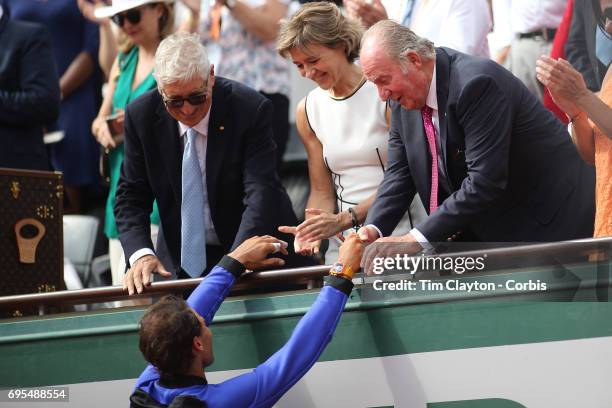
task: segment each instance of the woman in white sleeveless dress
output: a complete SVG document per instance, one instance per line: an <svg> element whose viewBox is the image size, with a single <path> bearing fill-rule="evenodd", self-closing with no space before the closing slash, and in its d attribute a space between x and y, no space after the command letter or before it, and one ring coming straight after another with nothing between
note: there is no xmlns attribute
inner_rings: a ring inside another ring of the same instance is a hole
<svg viewBox="0 0 612 408"><path fill-rule="evenodd" d="M306 3L290 20L281 26L277 44L278 53L291 59L301 75L315 82L319 86L298 104L296 115L296 126L307 152L311 190L303 223L296 227L286 226L278 228L283 232L295 234L296 253L309 254L318 253L322 239L332 238L325 260L335 259L338 243L335 237L352 228L356 229L365 219L383 176L387 161L389 111L386 104L378 98L376 87L365 79L360 66L355 63L363 30L357 21L347 19L332 2ZM416 197L410 208L392 235L404 235L426 215L420 200Z"/></svg>

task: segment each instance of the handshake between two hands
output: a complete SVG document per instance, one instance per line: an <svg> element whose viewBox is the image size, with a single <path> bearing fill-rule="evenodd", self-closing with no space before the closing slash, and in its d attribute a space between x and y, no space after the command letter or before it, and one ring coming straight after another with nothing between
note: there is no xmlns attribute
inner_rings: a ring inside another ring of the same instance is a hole
<svg viewBox="0 0 612 408"><path fill-rule="evenodd" d="M353 272L360 271L362 264L366 272L370 271L375 257L387 256L384 250L385 246L375 245L365 246L373 242L380 243L402 243L406 253L411 254L418 252L422 248L410 234L400 237L390 237L377 239L379 234L371 227L363 227L356 233L352 233L346 237L339 249L338 262L350 267ZM252 237L241 244L228 255L243 264L246 269L252 270L275 267L281 267L286 264L283 259L276 257L267 258L271 254L279 252L286 255L288 254L286 242L272 236L267 235ZM171 277L172 273L166 270L158 258L153 255L147 255L135 261L124 277L123 288L128 290L129 295L142 292L145 286L150 285L152 274L157 273L166 278Z"/></svg>
<svg viewBox="0 0 612 408"><path fill-rule="evenodd" d="M259 269L269 267L277 267L285 265L285 261L280 258L266 258L271 254L278 252L287 255L287 243L272 236L263 236L261 237L254 237L245 241L232 252L228 255L240 262L248 269ZM360 263L365 245L356 233L351 233L344 241L339 250L339 256L338 261L350 267L355 272L360 269Z"/></svg>
<svg viewBox="0 0 612 408"><path fill-rule="evenodd" d="M287 242L268 235L266 236L256 236L246 240L236 248L228 255L242 264L249 270L277 267L281 267L285 264L284 260L278 257L267 257L278 252L287 255ZM129 295L143 292L145 286L149 286L153 274L157 273L166 278L171 277L172 273L166 270L157 257L153 255L147 255L140 258L133 264L124 277L123 288L128 290ZM353 271L358 271L363 248L363 244L356 234L352 234L345 241L340 250L340 260L351 267Z"/></svg>
<svg viewBox="0 0 612 408"><path fill-rule="evenodd" d="M342 213L334 214L318 209L306 209L306 214L311 216L298 226L281 226L277 229L281 232L294 235L294 249L297 254L306 255L313 255L319 252L321 240L337 236L344 242L345 238L340 233L347 228L346 222L342 220ZM377 230L370 226L363 226L358 230L357 234L353 233L349 237L354 235L358 237L363 247L359 255L360 264L369 276L371 272L371 267L376 257L392 257L398 254L414 255L424 249L410 233L406 235L380 238ZM338 262L346 263L345 259L340 255ZM358 271L358 267L352 270ZM368 245L373 243L377 245Z"/></svg>
<svg viewBox="0 0 612 408"><path fill-rule="evenodd" d="M362 266L368 275L372 274L372 266L376 257L394 257L399 254L413 255L424 249L410 233L402 236L378 238L378 233L374 228L367 226L361 228L357 233L353 232L346 237L339 249L338 262L350 267L353 272L358 272ZM259 269L267 267L276 267L283 266L285 262L279 258L267 258L268 255L279 251L287 255L287 243L271 236L249 238L228 255L244 264L247 269ZM368 245L374 243L376 245Z"/></svg>

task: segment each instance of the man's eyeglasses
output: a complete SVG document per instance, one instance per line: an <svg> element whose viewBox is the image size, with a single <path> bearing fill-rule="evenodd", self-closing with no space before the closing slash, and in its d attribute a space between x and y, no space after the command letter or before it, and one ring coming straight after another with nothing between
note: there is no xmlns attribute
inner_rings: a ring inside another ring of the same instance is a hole
<svg viewBox="0 0 612 408"><path fill-rule="evenodd" d="M207 98L207 92L203 92L195 92L191 94L184 98L180 97L174 98L167 98L162 95L164 103L167 108L171 108L175 109L183 107L185 101L189 102L190 105L194 106L204 104Z"/></svg>
<svg viewBox="0 0 612 408"><path fill-rule="evenodd" d="M125 12L116 14L111 17L111 20L121 28L124 24L126 19L130 24L134 25L138 24L141 20L142 12L140 8L134 8L136 9L131 9Z"/></svg>

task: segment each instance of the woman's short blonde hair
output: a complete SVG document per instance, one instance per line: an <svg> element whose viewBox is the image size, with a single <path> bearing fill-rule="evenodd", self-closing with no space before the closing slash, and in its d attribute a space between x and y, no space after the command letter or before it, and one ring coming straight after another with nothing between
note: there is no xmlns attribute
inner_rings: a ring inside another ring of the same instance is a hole
<svg viewBox="0 0 612 408"><path fill-rule="evenodd" d="M352 62L358 58L361 38L363 34L363 28L360 23L344 16L341 11L335 4L328 2L314 2L303 5L301 9L295 13L289 21L282 21L277 41L276 50L282 56L287 58L291 49L297 48L302 49L307 49L309 45L320 45L330 48L342 48L348 61Z"/></svg>
<svg viewBox="0 0 612 408"><path fill-rule="evenodd" d="M174 32L174 3L158 2L145 5L144 7L161 5L164 9L164 13L159 19L159 27L160 41ZM119 30L118 41L118 47L121 52L127 53L134 45L129 36L124 33L123 30Z"/></svg>

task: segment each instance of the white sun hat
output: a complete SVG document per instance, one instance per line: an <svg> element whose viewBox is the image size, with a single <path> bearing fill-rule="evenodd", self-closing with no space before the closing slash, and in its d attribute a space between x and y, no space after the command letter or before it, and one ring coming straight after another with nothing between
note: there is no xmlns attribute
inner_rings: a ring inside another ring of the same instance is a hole
<svg viewBox="0 0 612 408"><path fill-rule="evenodd" d="M102 18L109 17L122 12L128 10L141 6L145 4L165 2L166 3L171 3L175 0L113 0L111 6L106 6L97 8L94 12L95 17Z"/></svg>

